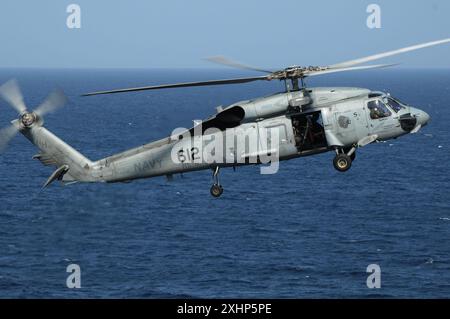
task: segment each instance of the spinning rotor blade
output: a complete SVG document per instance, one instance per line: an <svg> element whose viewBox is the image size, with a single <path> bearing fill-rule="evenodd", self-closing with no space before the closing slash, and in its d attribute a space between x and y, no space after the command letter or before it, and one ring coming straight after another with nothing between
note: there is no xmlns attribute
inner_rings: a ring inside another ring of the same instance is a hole
<svg viewBox="0 0 450 319"><path fill-rule="evenodd" d="M58 89L50 94L49 95L40 105L34 112L35 113L39 116L41 117L48 113L50 113L63 106L67 103L67 99L62 90Z"/></svg>
<svg viewBox="0 0 450 319"><path fill-rule="evenodd" d="M19 114L24 113L27 109L23 99L23 96L18 85L16 80L12 79L14 80L10 80L1 86L0 87L0 96L6 101L15 109L16 109Z"/></svg>
<svg viewBox="0 0 450 319"><path fill-rule="evenodd" d="M371 69L380 68L384 68L394 66L399 64L378 64L380 65L376 65L360 66L354 67L338 68L325 70L321 71L317 71L305 72L305 76L313 76L327 74L341 72L358 70Z"/></svg>
<svg viewBox="0 0 450 319"><path fill-rule="evenodd" d="M446 39L424 43L399 49L382 53L361 58L340 63L331 65L330 64L329 68L344 68L349 67L360 64L369 62L383 58L416 50L424 48L441 44L450 42L450 38Z"/></svg>
<svg viewBox="0 0 450 319"><path fill-rule="evenodd" d="M267 70L262 69L251 66L246 65L236 61L234 61L223 56L212 56L214 57L210 57L206 58L206 60L214 63L223 65L235 68L254 71L266 73L273 73L273 71Z"/></svg>
<svg viewBox="0 0 450 319"><path fill-rule="evenodd" d="M269 73L264 76L243 78L227 79L180 83L140 87L93 92L81 95L84 96L138 91L188 87L205 86L231 84L245 83L262 80L278 80L297 79L306 77L345 71L381 68L392 66L395 64L385 64L362 66L357 65L387 57L420 49L450 42L450 38L424 43L378 54L327 66L313 66L307 67L295 66L289 67L283 70L275 71L271 71L257 68L233 61L221 56L212 57L207 59L212 62L232 67L266 73Z"/></svg>
<svg viewBox="0 0 450 319"><path fill-rule="evenodd" d="M15 136L18 131L16 127L14 125L10 125L10 126L4 128L0 130L0 152L2 152L5 148L11 139Z"/></svg>
<svg viewBox="0 0 450 319"><path fill-rule="evenodd" d="M231 84L246 83L261 80L271 80L266 76L261 76L257 77L239 78L231 79L213 80L197 82L191 82L171 84L160 85L154 86L150 86L131 88L113 90L93 92L81 95L84 96L88 96L104 94L108 94L117 93L138 91L151 90L174 88L188 87L207 86L216 85Z"/></svg>

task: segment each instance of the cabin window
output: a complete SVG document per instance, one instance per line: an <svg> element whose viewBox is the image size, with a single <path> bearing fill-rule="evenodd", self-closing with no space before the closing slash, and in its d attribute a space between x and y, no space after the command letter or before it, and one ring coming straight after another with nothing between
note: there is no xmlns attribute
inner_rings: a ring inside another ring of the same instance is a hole
<svg viewBox="0 0 450 319"><path fill-rule="evenodd" d="M368 107L370 114L370 118L373 119L378 119L388 117L392 114L391 113L387 107L382 101L378 100L373 100L375 101L369 101L368 103Z"/></svg>

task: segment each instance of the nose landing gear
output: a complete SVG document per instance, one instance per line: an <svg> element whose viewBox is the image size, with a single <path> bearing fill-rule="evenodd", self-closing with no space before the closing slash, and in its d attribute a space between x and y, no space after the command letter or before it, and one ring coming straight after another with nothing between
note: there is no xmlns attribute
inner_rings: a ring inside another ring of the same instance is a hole
<svg viewBox="0 0 450 319"><path fill-rule="evenodd" d="M213 172L213 184L211 187L210 192L213 197L220 197L223 192L223 187L220 185L219 180L218 173L219 175L219 166L216 166Z"/></svg>

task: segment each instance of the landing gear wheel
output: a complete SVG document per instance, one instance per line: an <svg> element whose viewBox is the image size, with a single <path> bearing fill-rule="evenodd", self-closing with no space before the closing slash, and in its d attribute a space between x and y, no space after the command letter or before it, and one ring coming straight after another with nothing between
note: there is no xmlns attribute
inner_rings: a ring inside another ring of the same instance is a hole
<svg viewBox="0 0 450 319"><path fill-rule="evenodd" d="M341 171L339 172L344 172L350 169L352 162L352 161L351 157L346 154L339 154L337 155L336 155L333 161L333 164L336 170Z"/></svg>
<svg viewBox="0 0 450 319"><path fill-rule="evenodd" d="M217 184L213 184L211 187L210 192L213 197L220 197L223 192L223 188L222 186Z"/></svg>

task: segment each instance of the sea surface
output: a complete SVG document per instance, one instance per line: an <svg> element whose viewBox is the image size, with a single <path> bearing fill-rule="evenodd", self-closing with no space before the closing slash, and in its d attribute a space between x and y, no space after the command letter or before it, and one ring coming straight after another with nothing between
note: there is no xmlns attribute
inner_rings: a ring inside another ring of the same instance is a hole
<svg viewBox="0 0 450 319"><path fill-rule="evenodd" d="M221 181L225 190L220 199L210 197L211 171L204 171L184 174L169 182L163 177L141 180L126 184L76 184L64 186L56 183L42 191L41 186L53 171L31 158L38 150L19 134L0 157L0 298L213 298L217 297L282 298L449 298L450 291L450 70L398 69L360 72L324 76L307 81L308 86L354 86L387 91L396 97L429 113L433 120L418 133L361 148L350 171L343 174L333 169L331 153L282 162L278 174L262 176L257 165L221 170ZM205 118L215 112L215 107L281 91L284 87L278 82L168 90L89 97L79 97L84 92L123 87L255 75L226 70L159 70L89 70L1 69L0 84L11 78L18 79L29 108L33 109L56 87L63 88L70 100L66 107L45 117L46 127L93 161L170 134L175 127L192 127L192 120ZM81 269L81 289L66 288L66 266L77 263ZM381 289L369 289L366 283L370 263L381 267ZM0 106L0 127L6 126L17 114L2 100Z"/></svg>

